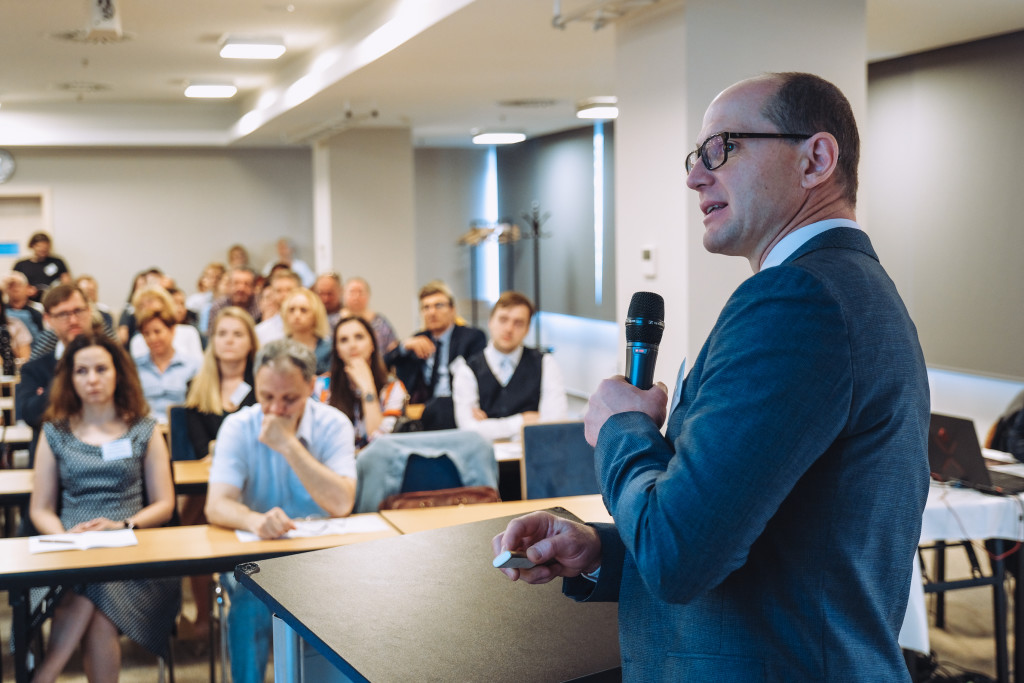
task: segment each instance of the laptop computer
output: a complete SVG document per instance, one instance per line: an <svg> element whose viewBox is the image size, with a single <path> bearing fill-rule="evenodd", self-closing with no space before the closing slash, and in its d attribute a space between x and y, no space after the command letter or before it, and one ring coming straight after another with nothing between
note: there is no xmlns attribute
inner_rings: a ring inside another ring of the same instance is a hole
<svg viewBox="0 0 1024 683"><path fill-rule="evenodd" d="M1024 478L1004 472L988 470L972 420L932 413L929 431L929 459L932 476L941 481L957 481L968 487L987 493L1006 495L1011 495L1024 492Z"/></svg>

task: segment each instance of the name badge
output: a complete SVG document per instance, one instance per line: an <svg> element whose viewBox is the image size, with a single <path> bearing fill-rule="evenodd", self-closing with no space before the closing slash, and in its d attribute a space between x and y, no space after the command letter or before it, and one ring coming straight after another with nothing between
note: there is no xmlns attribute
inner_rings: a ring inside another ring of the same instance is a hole
<svg viewBox="0 0 1024 683"><path fill-rule="evenodd" d="M132 457L132 452L131 443L129 439L124 438L103 444L101 447L102 456L104 461L112 461L126 459Z"/></svg>
<svg viewBox="0 0 1024 683"><path fill-rule="evenodd" d="M57 273L58 268L56 264L52 263L48 263L44 268L44 272L47 276L52 277Z"/></svg>
<svg viewBox="0 0 1024 683"><path fill-rule="evenodd" d="M242 401L244 400L251 390L251 386L242 380L233 392L229 399L232 405L236 406L240 406Z"/></svg>

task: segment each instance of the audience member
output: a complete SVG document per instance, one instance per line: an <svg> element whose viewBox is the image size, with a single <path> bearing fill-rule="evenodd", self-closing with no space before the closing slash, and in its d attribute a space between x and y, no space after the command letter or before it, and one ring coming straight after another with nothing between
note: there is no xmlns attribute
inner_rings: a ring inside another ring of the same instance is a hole
<svg viewBox="0 0 1024 683"><path fill-rule="evenodd" d="M73 285L58 285L48 291L43 300L45 324L56 334L57 342L52 350L24 364L21 370L21 377L15 396L17 417L33 428L33 438L30 450L30 459L34 453L44 414L50 403L50 386L54 376L57 363L69 343L78 335L90 330L90 309L80 289Z"/></svg>
<svg viewBox="0 0 1024 683"><path fill-rule="evenodd" d="M410 392L410 403L426 403L422 419L425 429L447 429L456 427L451 392L450 363L460 356L471 356L483 350L487 344L485 335L475 328L456 325L456 314L454 298L449 288L443 282L435 280L424 286L419 293L420 308L425 328L402 342L384 356L388 367L394 367L396 375Z"/></svg>
<svg viewBox="0 0 1024 683"><path fill-rule="evenodd" d="M389 379L372 330L367 322L358 316L350 316L342 319L334 329L334 346L332 353L330 374L320 375L313 394L322 402L328 403L342 412L354 423L356 449L361 448L378 435L392 432L397 421L403 412L407 395L404 385L397 379Z"/></svg>
<svg viewBox="0 0 1024 683"><path fill-rule="evenodd" d="M1011 401L990 432L987 442L987 447L1012 454L1019 461L1024 462L1024 392L1019 392Z"/></svg>
<svg viewBox="0 0 1024 683"><path fill-rule="evenodd" d="M268 285L262 291L269 296L269 304L273 307L273 311L268 317L267 309L263 309L263 320L255 329L261 345L283 338L285 334L283 319L281 313L283 302L296 290L302 286L298 275L288 269L277 270L270 276Z"/></svg>
<svg viewBox="0 0 1024 683"><path fill-rule="evenodd" d="M277 258L270 261L264 267L263 274L268 277L275 266L282 264L298 275L302 286L307 288L312 287L316 278L314 273L308 265L297 257L295 243L290 238L282 237L276 242Z"/></svg>
<svg viewBox="0 0 1024 683"><path fill-rule="evenodd" d="M228 269L232 270L239 269L251 269L249 254L245 247L240 244L234 244L229 249L227 255Z"/></svg>
<svg viewBox="0 0 1024 683"><path fill-rule="evenodd" d="M221 311L213 322L209 343L200 368L191 383L185 403L189 436L196 456L201 459L209 454L209 445L216 437L221 424L226 416L255 403L253 387L253 361L259 344L251 317L242 308L228 307Z"/></svg>
<svg viewBox="0 0 1024 683"><path fill-rule="evenodd" d="M70 343L54 378L53 395L36 458L30 508L31 521L40 534L157 527L171 520L174 507L174 489L167 449L152 420L146 417L147 408L130 360L118 343L102 334L82 334ZM117 680L121 662L120 633L161 657L167 657L170 637L180 605L180 581L169 579L140 579L69 586L55 608L47 650L35 673L35 683L55 681L80 643L86 675L89 681Z"/></svg>
<svg viewBox="0 0 1024 683"><path fill-rule="evenodd" d="M356 480L352 424L340 411L312 399L316 361L309 349L291 339L274 341L261 349L255 359L255 381L258 404L244 408L226 418L219 431L210 473L206 515L210 523L250 532L264 539L276 538L296 527L295 520L310 517L341 517L350 514L354 503ZM227 572L221 577L231 601L227 621L232 680L236 683L261 683L271 647L271 611Z"/></svg>
<svg viewBox="0 0 1024 683"><path fill-rule="evenodd" d="M345 286L344 295L345 314L358 315L368 322L374 331L379 348L382 349L382 353L388 353L398 346L398 338L390 322L384 317L370 308L370 287L367 281L360 277L353 277L348 280Z"/></svg>
<svg viewBox="0 0 1024 683"><path fill-rule="evenodd" d="M254 272L246 268L235 268L228 271L227 295L214 301L211 307L209 315L211 320L226 306L236 306L245 310L258 322L261 318L257 297L255 295L255 283L256 277Z"/></svg>
<svg viewBox="0 0 1024 683"><path fill-rule="evenodd" d="M14 265L14 270L25 275L29 284L34 290L31 296L33 300L38 302L49 288L58 284L68 284L72 281L67 267L62 259L51 254L52 242L48 234L44 232L36 232L29 238L28 247L33 253L31 257L19 261Z"/></svg>
<svg viewBox="0 0 1024 683"><path fill-rule="evenodd" d="M156 268L149 268L135 275L126 304L119 318L117 332L118 339L127 350L130 342L137 332L133 301L138 293L144 289L151 288L163 288L162 284L163 276L162 272Z"/></svg>
<svg viewBox="0 0 1024 683"><path fill-rule="evenodd" d="M507 291L500 296L492 309L488 324L491 340L483 351L466 358L458 358L452 364L452 390L456 423L459 428L472 430L491 440L519 438L523 426L567 419L567 401L561 373L551 354L545 354L536 349L524 347L523 342L529 331L534 309L532 302L520 292Z"/></svg>
<svg viewBox="0 0 1024 683"><path fill-rule="evenodd" d="M28 329L19 319L7 316L6 309L2 296L0 296L0 356L2 356L2 375L14 375L17 369L23 362L28 361L31 353L32 336Z"/></svg>
<svg viewBox="0 0 1024 683"><path fill-rule="evenodd" d="M7 314L9 318L20 320L35 339L44 328L42 306L36 302L31 300L33 290L24 273L15 271L10 273L5 279L3 285L4 292L7 297Z"/></svg>
<svg viewBox="0 0 1024 683"><path fill-rule="evenodd" d="M98 296L98 284L95 279L90 275L81 275L75 279L75 283L83 293L94 312L102 319L102 323L105 328L114 329L114 322L110 307L100 302Z"/></svg>
<svg viewBox="0 0 1024 683"><path fill-rule="evenodd" d="M331 356L331 341L324 308L319 298L310 290L301 288L294 291L283 303L281 312L286 337L295 340L310 349L315 354L317 375L330 370Z"/></svg>
<svg viewBox="0 0 1024 683"><path fill-rule="evenodd" d="M195 313L197 317L201 317L203 310L212 304L218 283L221 277L226 271L224 264L219 262L212 262L205 267L197 282L197 291L186 299L186 307Z"/></svg>
<svg viewBox="0 0 1024 683"><path fill-rule="evenodd" d="M166 290L171 297L173 304L174 317L177 324L190 326L198 330L198 318L195 313L187 308L185 294L182 290L175 286L171 286Z"/></svg>
<svg viewBox="0 0 1024 683"><path fill-rule="evenodd" d="M335 273L327 273L317 277L313 290L320 298L326 310L329 326L333 331L343 314L342 307L342 286L340 276Z"/></svg>
<svg viewBox="0 0 1024 683"><path fill-rule="evenodd" d="M138 374L146 400L149 404L151 416L161 424L166 424L168 420L168 408L185 402L189 382L198 370L199 363L198 356L186 355L175 349L173 342L176 327L172 312L166 309L145 309L138 315L138 323L141 334L149 352L135 358Z"/></svg>
<svg viewBox="0 0 1024 683"><path fill-rule="evenodd" d="M171 331L173 347L184 357L189 357L197 366L203 353L202 341L195 326L177 323L175 302L169 293L161 287L149 287L138 292L133 300L134 317L138 320L148 311L163 311L173 322ZM139 332L133 336L129 345L129 351L132 358L136 359L147 354L147 346L140 328Z"/></svg>

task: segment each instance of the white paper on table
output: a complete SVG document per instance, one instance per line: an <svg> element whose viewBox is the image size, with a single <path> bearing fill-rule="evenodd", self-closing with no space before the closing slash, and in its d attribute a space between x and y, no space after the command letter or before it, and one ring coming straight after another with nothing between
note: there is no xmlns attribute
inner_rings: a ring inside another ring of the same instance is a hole
<svg viewBox="0 0 1024 683"><path fill-rule="evenodd" d="M132 529L119 529L121 530L91 531L79 533L69 533L34 536L29 538L29 554L34 554L70 550L82 550L96 548L105 548L126 547L138 545L137 537Z"/></svg>
<svg viewBox="0 0 1024 683"><path fill-rule="evenodd" d="M293 520L297 528L278 538L296 538L343 534L371 533L390 529L389 525L382 519L373 515L350 518L338 518L307 520ZM240 542L252 542L262 540L258 535L244 530L236 530L236 536Z"/></svg>
<svg viewBox="0 0 1024 683"><path fill-rule="evenodd" d="M523 452L523 446L517 436L517 441L503 442L498 442L493 444L496 461L501 461L518 460L522 458Z"/></svg>

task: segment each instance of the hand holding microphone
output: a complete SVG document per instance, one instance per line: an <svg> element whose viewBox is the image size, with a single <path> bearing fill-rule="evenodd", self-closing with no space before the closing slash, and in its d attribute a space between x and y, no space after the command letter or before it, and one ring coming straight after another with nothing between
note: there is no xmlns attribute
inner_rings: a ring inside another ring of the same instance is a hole
<svg viewBox="0 0 1024 683"><path fill-rule="evenodd" d="M648 292L638 292L633 295L626 320L626 333L627 349L625 378L618 376L604 380L590 398L585 418L585 437L589 444L595 447L600 429L611 415L626 412L644 412L660 427L666 418L668 398L667 389L661 382L656 387L661 391L649 391L653 385L653 373L659 345L664 331L664 300L660 295Z"/></svg>

